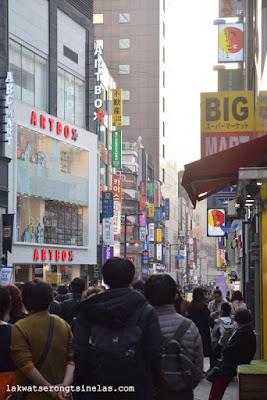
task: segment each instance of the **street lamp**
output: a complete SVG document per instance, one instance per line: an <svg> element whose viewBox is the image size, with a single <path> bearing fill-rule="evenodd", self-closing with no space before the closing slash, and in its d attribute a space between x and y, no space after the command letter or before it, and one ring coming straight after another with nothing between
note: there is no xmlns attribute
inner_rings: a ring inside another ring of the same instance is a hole
<svg viewBox="0 0 267 400"><path fill-rule="evenodd" d="M141 213L125 213L124 228L124 258L126 258L126 250L127 234L126 230L127 222L127 217L130 216L138 216L143 214Z"/></svg>

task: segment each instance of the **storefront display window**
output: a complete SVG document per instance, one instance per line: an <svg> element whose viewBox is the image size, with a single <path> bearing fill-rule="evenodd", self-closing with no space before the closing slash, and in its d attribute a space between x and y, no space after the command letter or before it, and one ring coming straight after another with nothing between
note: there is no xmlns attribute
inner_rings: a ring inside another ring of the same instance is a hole
<svg viewBox="0 0 267 400"><path fill-rule="evenodd" d="M67 121L82 127L85 125L85 86L83 81L70 73L58 67L57 103L58 117L66 120Z"/></svg>
<svg viewBox="0 0 267 400"><path fill-rule="evenodd" d="M83 246L87 244L88 198L89 152L85 150L31 130L18 126L17 157L17 222L16 239L20 242Z"/></svg>

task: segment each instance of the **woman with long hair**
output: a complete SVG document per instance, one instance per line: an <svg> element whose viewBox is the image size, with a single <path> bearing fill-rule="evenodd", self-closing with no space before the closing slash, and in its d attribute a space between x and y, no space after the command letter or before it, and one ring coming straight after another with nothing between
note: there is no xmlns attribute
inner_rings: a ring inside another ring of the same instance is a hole
<svg viewBox="0 0 267 400"><path fill-rule="evenodd" d="M7 323L13 324L26 316L25 308L22 302L21 293L21 292L17 286L12 284L7 284L6 287L9 293L10 299L11 297L10 305L4 318Z"/></svg>
<svg viewBox="0 0 267 400"><path fill-rule="evenodd" d="M188 316L195 324L198 327L202 340L204 357L211 357L212 353L212 350L210 334L210 313L208 309L203 289L200 287L196 287L193 291L193 299L190 303L188 309Z"/></svg>
<svg viewBox="0 0 267 400"><path fill-rule="evenodd" d="M234 291L233 292L231 298L232 308L235 314L238 310L243 309L247 309L247 306L245 302L244 304L242 293L238 290Z"/></svg>

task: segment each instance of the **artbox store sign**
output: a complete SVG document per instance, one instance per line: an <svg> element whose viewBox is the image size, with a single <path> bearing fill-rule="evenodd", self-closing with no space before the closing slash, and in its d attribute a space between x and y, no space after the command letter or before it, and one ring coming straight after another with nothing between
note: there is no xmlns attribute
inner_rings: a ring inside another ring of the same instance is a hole
<svg viewBox="0 0 267 400"><path fill-rule="evenodd" d="M103 53L101 46L96 46L94 54L95 56L94 64L96 80L96 84L94 88L94 93L97 97L98 96L102 94L103 89L100 83L100 77L103 73L99 70L102 68L102 61L99 56ZM94 102L94 107L98 110L94 112L94 121L99 120L100 122L104 116L104 115L99 109L103 107L103 100L100 98L96 98Z"/></svg>
<svg viewBox="0 0 267 400"><path fill-rule="evenodd" d="M31 116L31 122L30 120L31 125L37 126L38 127L46 131L48 131L62 137L64 136L67 140L77 141L78 136L77 132L75 128L71 128L67 125L64 125L60 122L51 117L47 118L46 116L42 114L38 115L36 111L32 111Z"/></svg>
<svg viewBox="0 0 267 400"><path fill-rule="evenodd" d="M6 137L8 144L11 144L11 140L13 136L13 125L14 109L10 107L12 106L14 100L13 96L14 88L14 81L12 72L7 72L7 76L5 81L6 85L5 103L6 109L5 113L6 117Z"/></svg>
<svg viewBox="0 0 267 400"><path fill-rule="evenodd" d="M74 252L70 250L47 249L41 249L35 248L34 251L33 257L33 261L40 262L40 261L49 262L53 261L54 263L55 261L62 262L68 262L73 261L74 257Z"/></svg>

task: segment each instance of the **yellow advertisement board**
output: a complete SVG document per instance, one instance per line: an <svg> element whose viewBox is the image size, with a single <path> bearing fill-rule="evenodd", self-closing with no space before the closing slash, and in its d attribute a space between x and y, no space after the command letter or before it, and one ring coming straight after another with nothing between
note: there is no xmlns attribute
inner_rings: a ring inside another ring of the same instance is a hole
<svg viewBox="0 0 267 400"><path fill-rule="evenodd" d="M157 229L156 233L157 237L157 242L162 242L162 229Z"/></svg>
<svg viewBox="0 0 267 400"><path fill-rule="evenodd" d="M154 218L154 203L150 203L149 206L148 214L149 218Z"/></svg>
<svg viewBox="0 0 267 400"><path fill-rule="evenodd" d="M122 124L122 90L120 89L112 89L112 125L115 126L121 126Z"/></svg>
<svg viewBox="0 0 267 400"><path fill-rule="evenodd" d="M201 93L201 133L210 132L239 132L254 131L254 110L253 91L236 91L234 92L229 91L225 92Z"/></svg>
<svg viewBox="0 0 267 400"><path fill-rule="evenodd" d="M48 272L47 275L47 279L46 277L47 282L52 283L61 283L61 273L54 273Z"/></svg>

